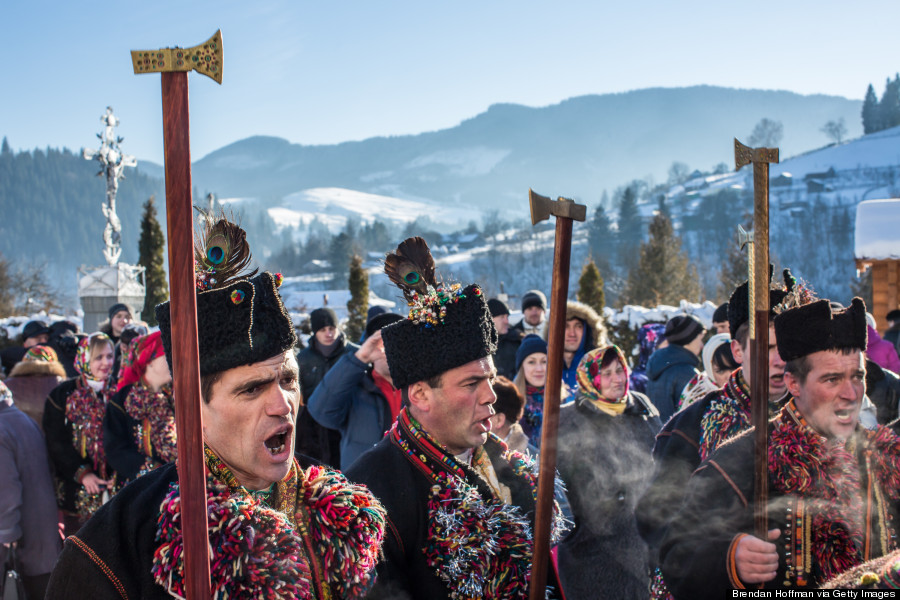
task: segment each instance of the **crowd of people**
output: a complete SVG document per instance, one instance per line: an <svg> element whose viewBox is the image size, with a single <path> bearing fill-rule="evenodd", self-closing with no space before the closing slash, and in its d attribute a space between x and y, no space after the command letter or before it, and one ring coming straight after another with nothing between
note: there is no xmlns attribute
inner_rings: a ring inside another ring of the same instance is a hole
<svg viewBox="0 0 900 600"><path fill-rule="evenodd" d="M524 599L528 596L546 392L559 390L558 450L547 581L547 598L724 598L734 589L887 586L900 584L900 451L899 390L900 309L888 313L883 336L860 298L846 306L815 296L787 270L769 287L770 329L751 340L749 285L740 284L707 323L690 313L640 327L633 357L612 343L598 311L576 301L553 307L540 289L522 293L517 322L506 299L486 298L481 285L442 282L424 240L410 237L385 258L385 272L409 304L403 315L373 307L361 339L350 340L332 308L318 308L309 315L309 337L303 349L279 293L280 275L227 268L233 256L250 256L240 228L224 219L211 226L210 239L228 238L223 252L197 264L204 275L197 292L204 453L212 592L218 598ZM8 483L0 489L0 541L22 574L28 598L184 598L186 588L177 457L170 306L156 306L157 329L135 320L128 305L114 304L99 331L83 333L70 321L26 323L19 344L0 353L0 465ZM756 342L768 348L768 534L760 539L754 531L754 456L749 375ZM548 315L566 311L559 380L548 380Z"/></svg>

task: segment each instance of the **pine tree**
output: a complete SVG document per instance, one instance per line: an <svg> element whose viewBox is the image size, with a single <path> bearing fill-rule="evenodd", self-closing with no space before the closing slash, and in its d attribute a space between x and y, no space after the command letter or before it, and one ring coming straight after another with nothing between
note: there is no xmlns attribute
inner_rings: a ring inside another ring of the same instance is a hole
<svg viewBox="0 0 900 600"><path fill-rule="evenodd" d="M611 220L607 214L602 201L596 208L593 216L588 225L589 252L593 257L597 257L595 263L603 277L610 277L612 265L617 262L617 243Z"/></svg>
<svg viewBox="0 0 900 600"><path fill-rule="evenodd" d="M15 295L13 291L14 283L14 275L12 267L9 261L0 253L0 318L11 316L14 314L14 309Z"/></svg>
<svg viewBox="0 0 900 600"><path fill-rule="evenodd" d="M879 109L877 96L871 83L869 84L862 107L862 121L864 134L868 134L873 133L879 130L878 115Z"/></svg>
<svg viewBox="0 0 900 600"><path fill-rule="evenodd" d="M619 253L620 261L630 270L636 262L637 253L642 237L642 230L640 217L637 206L637 195L633 186L629 186L624 191L619 205L618 226Z"/></svg>
<svg viewBox="0 0 900 600"><path fill-rule="evenodd" d="M593 308L598 314L602 315L605 302L604 281L592 257L589 255L583 267L579 280L579 287L576 296L577 300Z"/></svg>
<svg viewBox="0 0 900 600"><path fill-rule="evenodd" d="M145 268L145 303L141 314L143 319L151 326L156 326L155 306L167 300L169 296L167 277L164 267L164 254L165 238L158 220L155 205L155 199L152 195L143 205L144 210L141 222L141 231L139 239L139 257L138 264Z"/></svg>
<svg viewBox="0 0 900 600"><path fill-rule="evenodd" d="M369 292L368 281L368 273L362 265L362 258L355 253L351 258L349 270L349 282L350 298L347 303L348 319L345 328L346 335L351 340L358 340L365 329L368 309L368 296Z"/></svg>
<svg viewBox="0 0 900 600"><path fill-rule="evenodd" d="M6 136L4 136L2 142L2 146L0 146L0 155L11 156L12 152Z"/></svg>
<svg viewBox="0 0 900 600"><path fill-rule="evenodd" d="M886 79L885 91L879 104L879 130L882 130L900 125L900 78L895 78L894 80Z"/></svg>
<svg viewBox="0 0 900 600"><path fill-rule="evenodd" d="M700 288L696 269L689 261L687 254L682 249L681 239L675 234L671 221L663 214L656 214L649 227L649 240L640 246L640 258L636 268L630 269L624 295L627 304L654 306L661 304L678 305L681 299L694 301L699 300Z"/></svg>

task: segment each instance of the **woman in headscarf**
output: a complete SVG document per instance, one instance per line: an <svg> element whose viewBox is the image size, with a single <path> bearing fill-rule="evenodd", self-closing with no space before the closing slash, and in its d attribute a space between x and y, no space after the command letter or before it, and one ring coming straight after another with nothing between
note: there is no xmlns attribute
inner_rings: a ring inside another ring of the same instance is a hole
<svg viewBox="0 0 900 600"><path fill-rule="evenodd" d="M609 345L592 350L584 356L577 370L578 393L574 402L563 406L560 411L558 471L567 485L569 499L575 522L575 530L559 545L558 556L561 584L568 600L597 597L598 590L615 590L615 598L628 599L647 598L649 586L649 563L647 546L638 533L634 517L634 506L648 484L653 468L651 453L656 433L661 427L658 411L644 394L629 391L628 367L618 346Z"/></svg>
<svg viewBox="0 0 900 600"><path fill-rule="evenodd" d="M713 336L704 346L701 355L704 371L697 374L688 382L682 393L676 410L680 410L690 404L705 397L708 393L720 390L727 382L732 372L740 366L735 360L731 350L731 336L727 332Z"/></svg>
<svg viewBox="0 0 900 600"><path fill-rule="evenodd" d="M66 534L71 535L114 493L116 477L107 463L103 443L103 421L108 401L113 392L110 385L114 354L113 343L107 335L98 332L80 340L75 362L79 376L65 381L51 392L45 405L43 424L49 453L61 495L58 500L63 511Z"/></svg>
<svg viewBox="0 0 900 600"><path fill-rule="evenodd" d="M118 390L109 403L104 422L104 442L108 462L112 466L123 484L157 467L175 460L177 456L176 445L175 415L171 384L172 377L166 360L161 339L161 332L157 332L134 339L124 360L118 384Z"/></svg>
<svg viewBox="0 0 900 600"><path fill-rule="evenodd" d="M14 396L16 406L41 426L45 403L49 393L67 378L65 369L58 359L56 353L50 346L42 345L30 347L21 362L15 365L5 383Z"/></svg>

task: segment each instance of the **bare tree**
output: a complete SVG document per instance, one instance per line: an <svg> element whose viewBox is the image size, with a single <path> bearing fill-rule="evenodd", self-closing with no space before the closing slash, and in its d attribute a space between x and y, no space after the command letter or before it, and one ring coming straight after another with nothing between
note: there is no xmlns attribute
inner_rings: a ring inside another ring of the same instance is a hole
<svg viewBox="0 0 900 600"><path fill-rule="evenodd" d="M778 147L783 137L783 126L780 121L763 118L755 126L747 141L748 145L752 147L767 147L771 148Z"/></svg>
<svg viewBox="0 0 900 600"><path fill-rule="evenodd" d="M839 118L838 120L830 120L819 130L823 133L836 144L840 144L842 140L847 134L847 129L843 118Z"/></svg>

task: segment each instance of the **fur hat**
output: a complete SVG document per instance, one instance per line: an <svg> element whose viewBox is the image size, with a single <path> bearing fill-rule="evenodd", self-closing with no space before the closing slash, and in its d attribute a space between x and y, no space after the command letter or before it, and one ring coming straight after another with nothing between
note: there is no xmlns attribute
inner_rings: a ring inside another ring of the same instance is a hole
<svg viewBox="0 0 900 600"><path fill-rule="evenodd" d="M402 291L410 307L409 317L381 329L387 361L394 385L399 388L434 377L452 369L496 353L498 337L484 294L476 283L463 288L458 284L447 285L436 280L434 261L426 242L420 236L403 241L395 251L386 255L384 269L386 274Z"/></svg>
<svg viewBox="0 0 900 600"><path fill-rule="evenodd" d="M245 272L251 259L249 246L246 242L245 232L238 226L223 218L212 224L208 224L206 232L195 249L195 272L197 279L197 315L200 374L204 376L268 359L293 347L297 340L293 325L277 289L283 279L280 274ZM168 301L156 306L156 314L168 363L174 374L178 365L173 366L170 305Z"/></svg>
<svg viewBox="0 0 900 600"><path fill-rule="evenodd" d="M65 369L58 359L58 357L54 349L48 346L42 345L37 345L28 349L22 360L13 367L9 375L11 377L52 376L56 376L60 378L66 378L66 374Z"/></svg>
<svg viewBox="0 0 900 600"><path fill-rule="evenodd" d="M786 310L774 319L778 351L782 360L789 361L820 351L847 348L853 348L865 351L867 344L867 327L865 315L866 311L865 304L861 298L856 297L852 301L850 307L842 311L834 311L828 300L821 300Z"/></svg>
<svg viewBox="0 0 900 600"><path fill-rule="evenodd" d="M734 290L727 304L727 315L731 337L735 338L738 329L745 323L749 322L750 317L749 310L750 303L749 292L749 282L745 281ZM789 269L783 269L783 275L784 287L771 288L771 283L773 271L772 265L770 265L769 275L770 287L769 296L770 318L774 315L773 309L784 300L787 295L795 288L796 282Z"/></svg>
<svg viewBox="0 0 900 600"><path fill-rule="evenodd" d="M585 326L585 351L607 344L607 333L601 317L595 310L588 305L577 301L570 300L566 302L566 321L577 318L582 321ZM549 336L550 322L548 321L545 325L541 335L545 341L549 341Z"/></svg>

